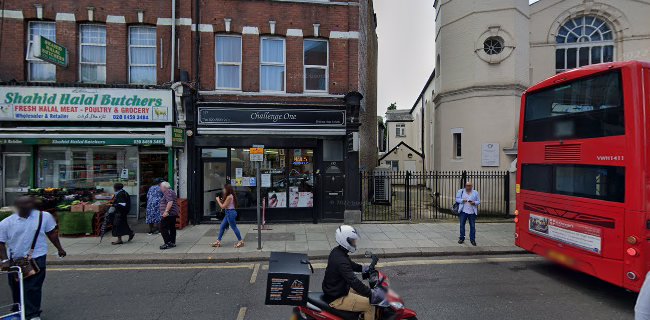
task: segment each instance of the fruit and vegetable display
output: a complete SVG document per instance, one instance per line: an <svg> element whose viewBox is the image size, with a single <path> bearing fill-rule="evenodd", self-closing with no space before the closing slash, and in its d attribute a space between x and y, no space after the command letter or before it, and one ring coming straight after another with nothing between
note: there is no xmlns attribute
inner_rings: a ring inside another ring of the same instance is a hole
<svg viewBox="0 0 650 320"><path fill-rule="evenodd" d="M83 205L93 203L91 204L102 205L95 199L110 199L110 195L106 194L102 188L77 188L73 189L61 188L33 188L28 190L28 195L32 195L37 199L39 210L50 210L54 209L58 212L73 211L83 211Z"/></svg>

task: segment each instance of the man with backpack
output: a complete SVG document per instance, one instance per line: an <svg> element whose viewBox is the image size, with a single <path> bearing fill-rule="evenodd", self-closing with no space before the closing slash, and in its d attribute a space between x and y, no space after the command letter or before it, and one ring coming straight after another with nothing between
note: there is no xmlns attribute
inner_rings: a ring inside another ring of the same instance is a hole
<svg viewBox="0 0 650 320"><path fill-rule="evenodd" d="M458 243L463 244L465 240L465 225L467 220L469 220L470 228L470 241L473 246L477 246L475 235L476 234L475 223L478 212L478 206L480 203L480 197L478 191L474 190L472 182L467 182L464 189L457 190L456 198L456 202L458 205L458 211L460 223L460 234Z"/></svg>

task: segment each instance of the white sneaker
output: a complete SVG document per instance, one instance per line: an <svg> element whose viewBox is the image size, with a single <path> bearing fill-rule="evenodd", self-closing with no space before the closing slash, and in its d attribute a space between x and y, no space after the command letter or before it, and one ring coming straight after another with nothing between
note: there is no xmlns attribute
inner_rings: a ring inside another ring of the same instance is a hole
<svg viewBox="0 0 650 320"><path fill-rule="evenodd" d="M34 317L36 318L32 318L29 320L41 320L41 318L39 317Z"/></svg>

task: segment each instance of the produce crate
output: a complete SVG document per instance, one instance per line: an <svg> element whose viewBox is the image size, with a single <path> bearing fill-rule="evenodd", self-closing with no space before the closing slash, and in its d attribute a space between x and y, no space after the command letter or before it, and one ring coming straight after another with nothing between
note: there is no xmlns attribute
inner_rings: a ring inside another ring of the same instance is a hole
<svg viewBox="0 0 650 320"><path fill-rule="evenodd" d="M58 217L59 233L62 235L80 235L78 234L89 235L94 234L93 221L95 216L95 212L59 212Z"/></svg>
<svg viewBox="0 0 650 320"><path fill-rule="evenodd" d="M187 199L178 199L177 202L180 208L180 212L178 217L177 215L176 224L176 229L182 229L188 225L189 218L188 213L188 203Z"/></svg>

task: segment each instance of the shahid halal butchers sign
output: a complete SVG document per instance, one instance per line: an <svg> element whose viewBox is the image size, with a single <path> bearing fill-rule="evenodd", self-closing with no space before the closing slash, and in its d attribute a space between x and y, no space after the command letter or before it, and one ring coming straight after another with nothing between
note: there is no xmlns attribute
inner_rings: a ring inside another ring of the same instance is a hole
<svg viewBox="0 0 650 320"><path fill-rule="evenodd" d="M0 121L89 121L112 122L172 122L173 106L172 94L170 90L140 89L126 89L110 88L106 89L24 86L0 86Z"/></svg>

